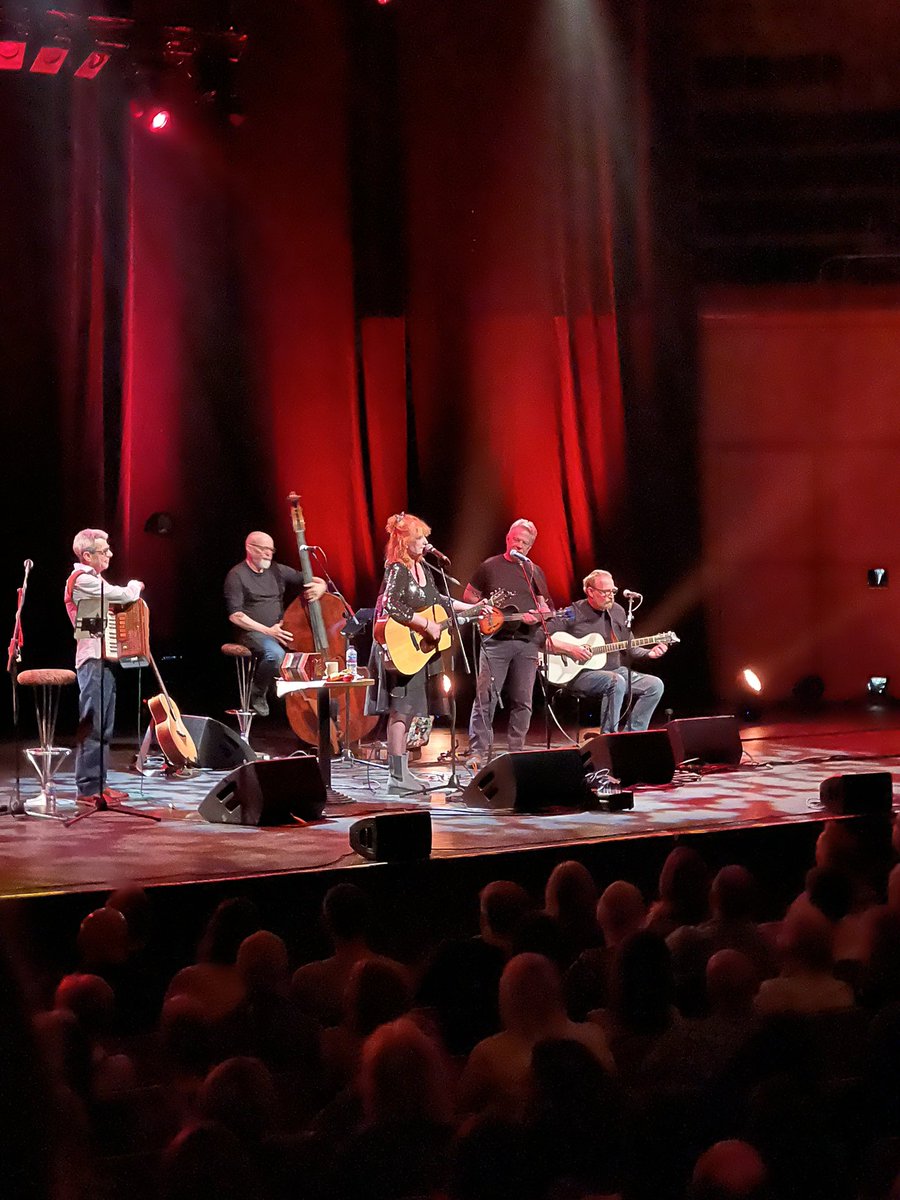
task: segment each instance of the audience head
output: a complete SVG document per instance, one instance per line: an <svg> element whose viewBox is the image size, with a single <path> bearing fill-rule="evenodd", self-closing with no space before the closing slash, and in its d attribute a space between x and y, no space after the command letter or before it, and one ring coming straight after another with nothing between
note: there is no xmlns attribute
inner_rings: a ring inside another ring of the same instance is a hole
<svg viewBox="0 0 900 1200"><path fill-rule="evenodd" d="M834 867L814 867L807 872L805 884L806 894L811 905L823 913L830 922L836 923L851 911L854 891L852 880L844 871Z"/></svg>
<svg viewBox="0 0 900 1200"><path fill-rule="evenodd" d="M603 892L597 904L597 921L603 933L607 946L615 945L631 934L638 931L643 925L647 914L646 904L640 890L632 883L623 880L619 880L610 884Z"/></svg>
<svg viewBox="0 0 900 1200"><path fill-rule="evenodd" d="M560 924L556 919L545 912L532 912L525 915L519 925L512 943L512 954L532 953L540 955L555 963L562 972L570 965L573 955L573 949Z"/></svg>
<svg viewBox="0 0 900 1200"><path fill-rule="evenodd" d="M622 943L616 958L611 995L612 1007L620 1021L627 1027L637 1032L653 1033L663 1031L671 1023L671 1010L674 999L674 983L670 953L664 939L649 930L642 930L632 935Z"/></svg>
<svg viewBox="0 0 900 1200"><path fill-rule="evenodd" d="M692 1174L690 1195L692 1200L756 1200L764 1195L767 1179L766 1168L758 1152L747 1142L736 1140L727 1140L716 1143L701 1155L696 1163Z"/></svg>
<svg viewBox="0 0 900 1200"><path fill-rule="evenodd" d="M51 1011L37 1014L33 1021L36 1040L42 1053L44 1061L53 1077L67 1086L77 1095L85 1098L89 1095L91 1083L92 1057L91 1045L75 1014L67 1008L58 1008Z"/></svg>
<svg viewBox="0 0 900 1200"><path fill-rule="evenodd" d="M74 1014L88 1038L107 1032L113 1023L116 1007L115 996L111 987L105 980L95 975L85 974L71 974L64 977L57 987L54 998L54 1008L67 1010Z"/></svg>
<svg viewBox="0 0 900 1200"><path fill-rule="evenodd" d="M164 1002L160 1018L160 1040L163 1051L176 1072L195 1077L204 1076L213 1060L213 1030L201 1004L191 996L177 995Z"/></svg>
<svg viewBox="0 0 900 1200"><path fill-rule="evenodd" d="M676 846L667 857L661 871L659 881L659 897L673 918L685 924L697 924L706 916L708 908L709 874L706 863L695 849L685 846Z"/></svg>
<svg viewBox="0 0 900 1200"><path fill-rule="evenodd" d="M782 925L778 940L779 953L784 964L815 972L830 972L832 968L833 929L827 918L816 908L795 906L789 911Z"/></svg>
<svg viewBox="0 0 900 1200"><path fill-rule="evenodd" d="M369 934L371 915L371 905L368 895L355 885L344 883L331 888L325 894L322 908L324 923L334 944L360 942L364 942Z"/></svg>
<svg viewBox="0 0 900 1200"><path fill-rule="evenodd" d="M522 953L512 958L505 967L499 984L499 1001L502 1023L508 1031L530 1036L543 1030L553 1019L564 1015L561 978L557 967L543 955L532 953Z"/></svg>
<svg viewBox="0 0 900 1200"><path fill-rule="evenodd" d="M710 1009L719 1015L750 1018L753 1010L753 1000L759 985L756 969L748 956L734 949L724 949L715 953L709 958L706 968L706 991Z"/></svg>
<svg viewBox="0 0 900 1200"><path fill-rule="evenodd" d="M412 1006L411 988L406 974L397 963L382 957L358 961L351 971L345 995L345 1012L347 1024L359 1036L366 1037L382 1025L395 1020L409 1011Z"/></svg>
<svg viewBox="0 0 900 1200"><path fill-rule="evenodd" d="M125 917L128 928L130 944L132 948L144 946L149 939L152 925L152 907L148 894L140 885L132 883L123 885L115 889L105 902L105 907L120 912Z"/></svg>
<svg viewBox="0 0 900 1200"><path fill-rule="evenodd" d="M248 992L277 992L287 988L289 981L289 959L286 945L280 937L268 930L259 930L242 941L237 954L237 966Z"/></svg>
<svg viewBox="0 0 900 1200"><path fill-rule="evenodd" d="M827 820L824 825L816 843L815 854L815 863L817 867L836 869L846 874L854 874L858 868L860 847L855 832L847 821Z"/></svg>
<svg viewBox="0 0 900 1200"><path fill-rule="evenodd" d="M251 1057L233 1057L212 1068L199 1093L199 1110L207 1120L214 1121L232 1131L244 1143L255 1143L274 1130L278 1108L277 1094L270 1070L259 1060Z"/></svg>
<svg viewBox="0 0 900 1200"><path fill-rule="evenodd" d="M480 893L480 922L482 935L485 940L504 949L509 952L516 933L523 920L532 908L529 895L521 885L510 881L500 880L487 884Z"/></svg>
<svg viewBox="0 0 900 1200"><path fill-rule="evenodd" d="M725 921L746 921L753 920L755 904L755 882L751 873L744 866L730 865L721 869L714 878L710 890L710 901L713 914Z"/></svg>
<svg viewBox="0 0 900 1200"><path fill-rule="evenodd" d="M450 1123L451 1116L449 1100L450 1091L438 1048L410 1017L403 1017L382 1025L368 1037L363 1048L359 1084L366 1120L370 1125L389 1121L429 1121L442 1124Z"/></svg>
<svg viewBox="0 0 900 1200"><path fill-rule="evenodd" d="M606 1110L610 1089L610 1077L595 1056L583 1043L570 1039L547 1039L536 1044L532 1053L533 1105L535 1115L542 1114L561 1118L581 1125L590 1124L597 1133L598 1123L609 1117Z"/></svg>
<svg viewBox="0 0 900 1200"><path fill-rule="evenodd" d="M590 871L580 862L570 860L557 865L550 874L545 889L545 910L565 927L595 929L595 912L597 901L597 888Z"/></svg>
<svg viewBox="0 0 900 1200"><path fill-rule="evenodd" d="M86 968L121 964L127 959L130 947L130 935L126 917L114 907L103 907L88 914L81 923L77 940L78 953L81 964Z"/></svg>
<svg viewBox="0 0 900 1200"><path fill-rule="evenodd" d="M198 961L227 965L235 964L239 947L246 937L259 930L261 922L256 904L245 898L241 897L224 900L217 906L206 927L198 949Z"/></svg>
<svg viewBox="0 0 900 1200"><path fill-rule="evenodd" d="M194 1200L201 1195L214 1196L218 1200L245 1200L256 1195L253 1183L253 1173L247 1152L236 1135L230 1130L214 1122L205 1122L192 1125L180 1132L167 1149L162 1162L160 1195L163 1200Z"/></svg>

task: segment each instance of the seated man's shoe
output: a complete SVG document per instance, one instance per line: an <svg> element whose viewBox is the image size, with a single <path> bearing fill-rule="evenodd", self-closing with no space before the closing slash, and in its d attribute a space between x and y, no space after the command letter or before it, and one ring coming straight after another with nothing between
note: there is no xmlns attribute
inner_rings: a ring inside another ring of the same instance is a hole
<svg viewBox="0 0 900 1200"><path fill-rule="evenodd" d="M267 697L264 695L251 697L250 705L253 710L258 716L265 717L269 716L269 706Z"/></svg>
<svg viewBox="0 0 900 1200"><path fill-rule="evenodd" d="M76 797L76 803L95 806L103 799L99 793L94 794L78 794Z"/></svg>

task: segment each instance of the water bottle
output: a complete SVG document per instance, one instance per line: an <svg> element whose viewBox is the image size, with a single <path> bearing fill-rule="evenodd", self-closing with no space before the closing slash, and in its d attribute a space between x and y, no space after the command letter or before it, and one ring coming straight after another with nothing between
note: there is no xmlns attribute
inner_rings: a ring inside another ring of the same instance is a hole
<svg viewBox="0 0 900 1200"><path fill-rule="evenodd" d="M346 653L346 669L348 674L352 674L353 679L357 678L358 657L356 649L352 643L348 645Z"/></svg>

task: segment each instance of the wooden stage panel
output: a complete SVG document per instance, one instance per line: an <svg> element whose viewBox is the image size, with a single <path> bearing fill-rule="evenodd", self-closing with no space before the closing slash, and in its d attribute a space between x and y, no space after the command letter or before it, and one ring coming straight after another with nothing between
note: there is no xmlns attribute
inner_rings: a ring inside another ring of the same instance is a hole
<svg viewBox="0 0 900 1200"><path fill-rule="evenodd" d="M336 769L334 784L340 793L328 806L322 824L293 828L247 828L208 824L198 816L198 803L221 775L205 771L189 781L142 780L119 770L111 773L111 784L128 789L133 805L163 818L159 825L112 813L97 813L68 830L58 823L34 818L0 817L0 898L105 890L132 880L148 886L256 878L363 866L363 861L349 849L348 830L354 819L375 812L427 807L433 818L433 858L450 859L594 843L819 820L818 787L821 780L837 773L898 768L900 729L852 727L821 723L811 726L744 732L747 765L661 788L636 789L634 811L619 813L565 811L546 815L511 814L464 808L459 796L436 791L423 801L391 799L378 790L385 773L377 768ZM8 794L12 784L11 748L7 746L1 763L7 773L0 789ZM441 779L441 767L425 764L420 772ZM61 776L62 797L72 792L71 777ZM31 793L31 779L23 772L23 795Z"/></svg>

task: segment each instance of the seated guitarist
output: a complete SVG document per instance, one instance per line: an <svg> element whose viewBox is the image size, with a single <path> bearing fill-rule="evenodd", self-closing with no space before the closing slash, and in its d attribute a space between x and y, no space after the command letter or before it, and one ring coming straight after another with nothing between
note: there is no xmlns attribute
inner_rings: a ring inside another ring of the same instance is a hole
<svg viewBox="0 0 900 1200"><path fill-rule="evenodd" d="M580 662L588 662L592 655L589 646L566 646L555 644L552 634L563 631L577 638L599 633L606 642L625 641L627 637L626 615L622 606L614 601L617 591L612 575L608 571L594 570L582 580L586 598L573 603L574 619L570 621L556 619L549 621L550 637L547 648L552 652L564 654ZM622 652L609 655L602 669L585 668L567 685L569 690L582 696L607 697L602 723L602 732L615 732L618 728L627 691L627 669L623 662L625 656ZM631 669L633 705L630 726L633 731L646 730L663 693L664 685L659 677ZM635 647L630 651L631 659L657 659L667 652L666 644L658 643L650 648Z"/></svg>
<svg viewBox="0 0 900 1200"><path fill-rule="evenodd" d="M458 612L470 606L439 593L430 569L424 561L430 527L412 514L400 513L390 517L386 525L388 540L385 553L385 573L376 608L376 622L387 616L436 643L440 640L441 628L425 611L437 603L448 609L451 604ZM370 663L377 683L367 701L367 713L388 714L387 743L390 767L389 794L402 795L425 791L425 784L408 770L407 733L414 716L427 716L430 705L426 677L441 673L441 658L437 654L413 675L404 675L394 667L381 645L374 641Z"/></svg>

